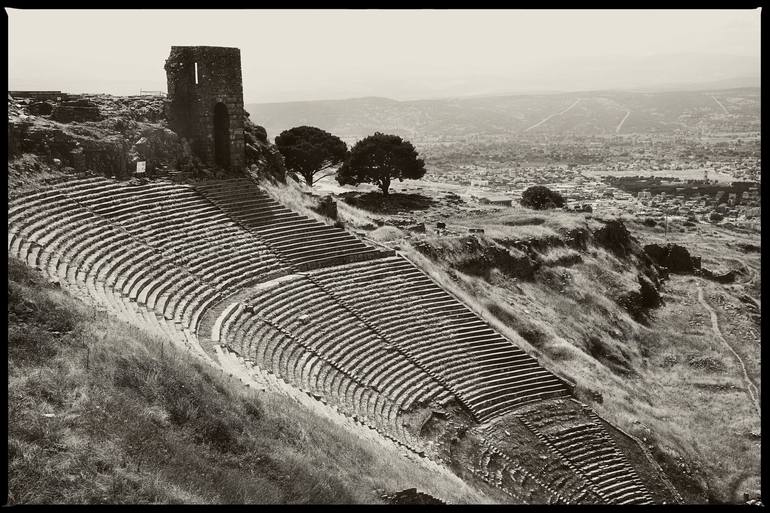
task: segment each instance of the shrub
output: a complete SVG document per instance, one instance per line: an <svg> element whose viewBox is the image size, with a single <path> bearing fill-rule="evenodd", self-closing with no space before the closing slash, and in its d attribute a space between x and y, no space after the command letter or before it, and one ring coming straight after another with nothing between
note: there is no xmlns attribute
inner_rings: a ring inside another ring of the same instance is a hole
<svg viewBox="0 0 770 513"><path fill-rule="evenodd" d="M560 193L551 190L544 186L532 186L525 190L522 194L520 202L522 206L538 210L556 208L561 208L564 204L564 199Z"/></svg>

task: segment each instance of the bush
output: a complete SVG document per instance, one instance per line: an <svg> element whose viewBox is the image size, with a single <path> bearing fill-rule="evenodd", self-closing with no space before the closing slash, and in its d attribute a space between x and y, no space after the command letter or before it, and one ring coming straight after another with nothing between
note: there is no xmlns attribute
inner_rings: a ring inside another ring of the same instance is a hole
<svg viewBox="0 0 770 513"><path fill-rule="evenodd" d="M564 199L560 193L551 190L544 186L534 186L525 190L522 194L520 202L522 206L538 210L556 208L561 208L564 204Z"/></svg>

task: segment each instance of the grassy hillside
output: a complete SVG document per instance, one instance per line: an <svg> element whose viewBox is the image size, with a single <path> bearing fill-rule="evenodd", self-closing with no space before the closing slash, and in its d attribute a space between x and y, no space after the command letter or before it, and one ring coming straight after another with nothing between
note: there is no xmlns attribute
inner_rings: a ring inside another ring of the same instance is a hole
<svg viewBox="0 0 770 513"><path fill-rule="evenodd" d="M85 305L17 261L10 261L8 277L9 424L8 455L9 503L379 503L381 494L412 487L451 502L488 502L492 500L447 472L439 472L377 439L344 427L329 417L320 416L287 396L245 388L239 381L199 362L167 343Z"/></svg>
<svg viewBox="0 0 770 513"><path fill-rule="evenodd" d="M698 302L698 288L702 288L707 298L727 297L733 303L737 294L719 284L697 277L674 276L662 287L663 306L651 312L647 322L639 322L619 305L616 298L637 287L635 266L600 247L590 245L585 252L561 247L543 249L540 267L531 280L518 278L494 268L486 277L459 271L457 262L473 270L465 257L472 248L458 245L442 259L428 259L408 243L401 248L446 286L453 289L492 322L544 361L545 366L577 384L576 395L614 423L645 441L688 502L741 501L743 491L751 493L759 489L759 417L747 393L739 364L713 333L707 310ZM759 348L754 341L737 341L754 383L759 381ZM723 314L718 316L724 333L743 332L757 322ZM438 248L453 244L445 239L421 241Z"/></svg>

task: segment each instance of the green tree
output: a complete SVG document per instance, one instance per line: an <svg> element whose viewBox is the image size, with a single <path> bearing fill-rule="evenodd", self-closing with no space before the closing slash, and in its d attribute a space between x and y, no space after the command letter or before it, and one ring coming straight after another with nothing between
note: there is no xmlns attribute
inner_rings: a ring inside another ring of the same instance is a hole
<svg viewBox="0 0 770 513"><path fill-rule="evenodd" d="M316 175L341 164L345 159L348 153L347 146L340 138L316 127L306 126L299 126L282 132L275 140L276 146L284 158L286 168L290 172L301 175L307 184L312 187L317 180L332 174L332 173L316 178Z"/></svg>
<svg viewBox="0 0 770 513"><path fill-rule="evenodd" d="M560 193L551 190L544 186L532 186L525 190L522 194L520 202L522 206L539 210L553 208L558 208L564 206L564 199Z"/></svg>
<svg viewBox="0 0 770 513"><path fill-rule="evenodd" d="M382 191L383 195L387 196L392 179L418 179L425 175L424 160L418 157L418 153L412 144L398 136L377 132L357 142L352 148L348 160L337 170L337 182L342 185L346 184L357 185L361 183L371 183L377 185Z"/></svg>

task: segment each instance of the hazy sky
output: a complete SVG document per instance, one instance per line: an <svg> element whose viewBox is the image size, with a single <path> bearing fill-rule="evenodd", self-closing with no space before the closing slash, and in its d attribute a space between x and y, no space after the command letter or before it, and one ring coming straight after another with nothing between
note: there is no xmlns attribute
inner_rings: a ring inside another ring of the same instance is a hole
<svg viewBox="0 0 770 513"><path fill-rule="evenodd" d="M9 88L135 94L141 89L167 89L163 65L172 45L232 46L241 48L245 103L373 96L405 99L505 92L647 87L657 84L721 80L739 76L759 75L760 10L596 10L418 11L344 10L317 11L235 10L211 11L194 10L6 10L9 17Z"/></svg>

